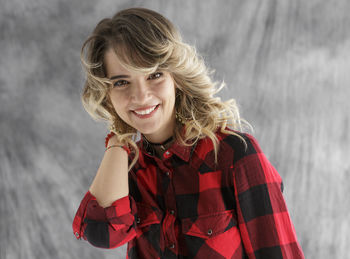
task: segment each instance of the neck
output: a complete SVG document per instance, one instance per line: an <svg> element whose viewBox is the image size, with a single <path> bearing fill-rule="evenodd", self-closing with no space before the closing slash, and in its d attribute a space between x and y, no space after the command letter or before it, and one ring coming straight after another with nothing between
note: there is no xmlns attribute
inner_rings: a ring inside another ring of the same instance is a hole
<svg viewBox="0 0 350 259"><path fill-rule="evenodd" d="M154 143L150 141L149 141L146 139L148 143L152 145L153 146L163 146L169 144L171 141L172 143L173 137L174 136L170 136L169 138L164 141L160 143Z"/></svg>
<svg viewBox="0 0 350 259"><path fill-rule="evenodd" d="M146 137L144 137L144 141L145 141L147 146L153 151L156 156L160 158L162 157L164 152L173 144L174 140L173 136L171 136L171 137L161 143L153 143L149 141L148 141Z"/></svg>

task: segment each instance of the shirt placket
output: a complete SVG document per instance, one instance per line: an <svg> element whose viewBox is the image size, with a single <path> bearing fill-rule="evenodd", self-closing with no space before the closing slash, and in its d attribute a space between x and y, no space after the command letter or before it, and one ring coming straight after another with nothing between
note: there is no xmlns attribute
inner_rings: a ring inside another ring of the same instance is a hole
<svg viewBox="0 0 350 259"><path fill-rule="evenodd" d="M165 207L166 210L162 226L163 231L165 239L165 243L168 249L174 253L178 255L178 244L176 235L175 231L176 211L177 213L175 194L173 183L173 170L171 166L170 160L172 155L169 151L167 151L162 161L158 160L159 164L160 171L162 175L161 177L162 181L162 191L164 199Z"/></svg>

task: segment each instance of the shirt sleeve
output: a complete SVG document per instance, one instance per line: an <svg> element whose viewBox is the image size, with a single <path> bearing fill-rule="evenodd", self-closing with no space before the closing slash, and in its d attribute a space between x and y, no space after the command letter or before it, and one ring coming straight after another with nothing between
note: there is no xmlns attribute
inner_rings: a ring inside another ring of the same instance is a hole
<svg viewBox="0 0 350 259"><path fill-rule="evenodd" d="M134 201L130 195L121 198L112 203L111 206L104 208L100 206L93 195L88 191L82 200L74 218L72 228L73 226L73 232L77 239L82 239L86 240L94 246L102 248L115 248L128 242L136 236L136 227L134 217L136 213L136 207Z"/></svg>
<svg viewBox="0 0 350 259"><path fill-rule="evenodd" d="M246 150L240 154L241 157L235 159L233 170L238 223L243 245L249 258L304 258L303 252L297 240L296 233L287 208L283 195L283 185L281 177L262 152L257 142L252 136L245 134L245 138L247 146Z"/></svg>

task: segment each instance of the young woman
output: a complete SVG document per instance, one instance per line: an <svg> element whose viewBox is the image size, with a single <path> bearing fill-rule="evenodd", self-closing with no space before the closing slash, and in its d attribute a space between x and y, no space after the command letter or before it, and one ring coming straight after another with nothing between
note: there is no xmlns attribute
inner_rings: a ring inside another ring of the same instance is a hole
<svg viewBox="0 0 350 259"><path fill-rule="evenodd" d="M263 154L256 140L249 134L241 133L244 123L240 118L234 99L224 102L213 95L219 90L211 80L203 61L196 53L194 48L184 43L172 23L154 11L134 7L119 12L110 19L105 19L100 22L82 48L82 60L87 72L87 79L82 98L84 106L93 117L108 121L111 131L106 138L106 150L99 169L74 218L73 228L76 238L88 240L92 245L103 248L114 248L128 243L127 258L293 258L304 258L303 253L299 244L282 194L283 186L280 176Z"/></svg>

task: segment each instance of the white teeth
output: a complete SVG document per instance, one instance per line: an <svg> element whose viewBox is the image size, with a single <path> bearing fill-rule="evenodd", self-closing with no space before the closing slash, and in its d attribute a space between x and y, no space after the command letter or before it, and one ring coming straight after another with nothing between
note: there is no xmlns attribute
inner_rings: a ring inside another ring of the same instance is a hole
<svg viewBox="0 0 350 259"><path fill-rule="evenodd" d="M140 111L133 111L136 113L140 115L145 115L150 113L158 106L154 106L154 107L144 110Z"/></svg>

